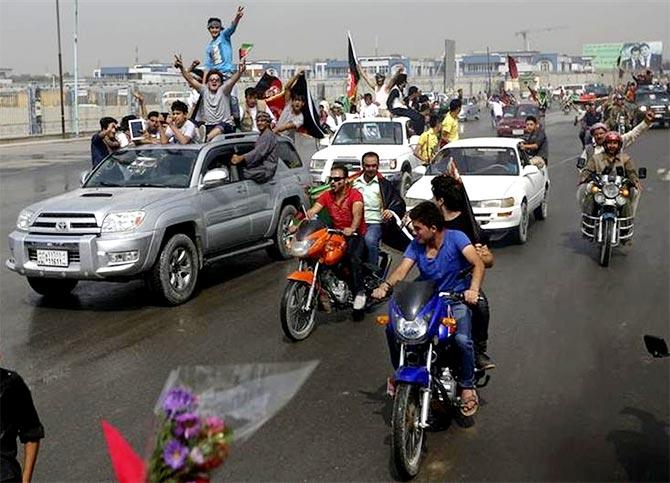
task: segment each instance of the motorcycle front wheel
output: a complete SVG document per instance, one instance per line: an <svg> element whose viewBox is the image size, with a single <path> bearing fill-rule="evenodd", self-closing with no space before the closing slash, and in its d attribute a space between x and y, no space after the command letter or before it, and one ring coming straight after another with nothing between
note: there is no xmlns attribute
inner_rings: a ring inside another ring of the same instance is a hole
<svg viewBox="0 0 670 483"><path fill-rule="evenodd" d="M418 474L424 445L424 429L420 427L421 413L421 392L419 386L403 383L399 383L396 388L392 417L392 442L391 447L393 464L400 478L406 480L413 478Z"/></svg>
<svg viewBox="0 0 670 483"><path fill-rule="evenodd" d="M307 283L291 280L286 285L282 298L280 314L282 329L287 338L293 341L300 341L306 339L315 328L315 318L317 306L317 300L315 295L310 306L307 310L304 306L308 298L310 287Z"/></svg>
<svg viewBox="0 0 670 483"><path fill-rule="evenodd" d="M604 238L602 243L600 247L600 257L599 262L601 266L606 267L609 265L610 260L612 252L612 238L614 227L614 221L611 219L606 219L603 225L603 234Z"/></svg>

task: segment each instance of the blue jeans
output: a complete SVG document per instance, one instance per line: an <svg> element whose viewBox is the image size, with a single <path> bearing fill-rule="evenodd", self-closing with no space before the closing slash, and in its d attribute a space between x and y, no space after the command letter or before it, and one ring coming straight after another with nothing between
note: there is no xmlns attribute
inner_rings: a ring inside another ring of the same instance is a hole
<svg viewBox="0 0 670 483"><path fill-rule="evenodd" d="M451 304L452 313L457 322L457 330L454 338L454 342L458 349L460 357L460 365L459 384L461 388L470 389L474 389L474 369L475 365L473 343L471 335L472 326L471 321L471 311L465 304L461 303Z"/></svg>
<svg viewBox="0 0 670 483"><path fill-rule="evenodd" d="M367 249L367 259L368 263L379 267L379 246L382 235L382 225L378 223L367 224L367 230L365 236L365 242Z"/></svg>

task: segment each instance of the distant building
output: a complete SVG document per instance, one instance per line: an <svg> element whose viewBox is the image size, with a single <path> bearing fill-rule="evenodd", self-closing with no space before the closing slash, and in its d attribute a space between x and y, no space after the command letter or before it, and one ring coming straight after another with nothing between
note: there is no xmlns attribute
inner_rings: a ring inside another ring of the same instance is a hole
<svg viewBox="0 0 670 483"><path fill-rule="evenodd" d="M508 72L507 57L511 56L515 60L519 74L542 73L560 73L593 72L592 58L583 56L571 56L555 53L545 53L537 51L497 51L489 54L479 52L470 54L462 54L457 56L457 76L486 76L490 72L492 76L500 75L505 76Z"/></svg>

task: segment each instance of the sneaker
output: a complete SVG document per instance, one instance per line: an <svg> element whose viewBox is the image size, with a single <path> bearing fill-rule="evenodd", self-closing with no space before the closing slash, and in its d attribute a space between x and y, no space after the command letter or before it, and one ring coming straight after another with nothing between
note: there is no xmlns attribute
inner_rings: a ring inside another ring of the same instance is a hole
<svg viewBox="0 0 670 483"><path fill-rule="evenodd" d="M476 352L475 361L477 369L484 371L485 370L491 370L496 368L495 364L487 354L483 351Z"/></svg>
<svg viewBox="0 0 670 483"><path fill-rule="evenodd" d="M358 292L355 297L353 303L353 309L359 311L364 309L365 308L366 300L366 296L364 292Z"/></svg>

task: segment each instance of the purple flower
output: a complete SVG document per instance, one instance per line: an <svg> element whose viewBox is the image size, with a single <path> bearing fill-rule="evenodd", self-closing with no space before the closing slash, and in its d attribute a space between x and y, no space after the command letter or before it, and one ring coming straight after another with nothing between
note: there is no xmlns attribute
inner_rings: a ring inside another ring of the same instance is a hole
<svg viewBox="0 0 670 483"><path fill-rule="evenodd" d="M166 464L176 471L182 468L189 453L187 448L178 441L173 439L166 444L166 445L163 451L163 458Z"/></svg>
<svg viewBox="0 0 670 483"><path fill-rule="evenodd" d="M176 424L174 430L174 434L179 437L183 436L187 439L190 439L199 434L200 430L200 418L195 413L190 412L186 413L180 414L175 418Z"/></svg>
<svg viewBox="0 0 670 483"><path fill-rule="evenodd" d="M169 417L187 410L195 404L196 400L192 393L185 389L180 387L169 390L163 403L163 409Z"/></svg>

